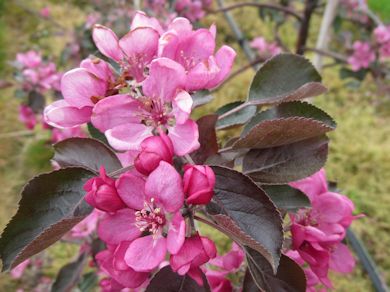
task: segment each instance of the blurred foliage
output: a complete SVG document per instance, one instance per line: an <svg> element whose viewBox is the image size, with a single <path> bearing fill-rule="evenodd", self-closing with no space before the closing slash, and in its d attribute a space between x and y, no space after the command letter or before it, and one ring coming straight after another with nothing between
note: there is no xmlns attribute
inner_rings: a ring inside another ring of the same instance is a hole
<svg viewBox="0 0 390 292"><path fill-rule="evenodd" d="M374 12L379 15L384 22L389 22L390 20L390 1L386 0L368 0L368 5L370 9Z"/></svg>
<svg viewBox="0 0 390 292"><path fill-rule="evenodd" d="M343 80L339 79L339 67L332 67L323 71L324 83L329 89L329 93L314 100L316 104L333 116L338 123L338 128L331 136L331 145L327 169L329 179L338 181L340 189L354 201L359 212L365 213L366 217L358 220L352 227L364 241L387 281L390 285L390 217L388 213L390 202L390 101L377 94L375 86L371 80L365 80L360 87L355 89L347 87L348 79ZM87 1L34 0L28 1L11 1L4 5L5 0L0 0L0 73L6 74L7 79L12 81L11 71L6 62L14 59L17 52L37 47L43 48L46 55L51 55L54 59L59 58L61 49L70 39L69 34L53 28L51 24L25 9L30 7L35 11L46 6L50 7L53 19L67 29L82 23L85 13L81 10ZM0 91L0 184L2 188L0 199L0 225L2 229L10 217L15 212L20 190L27 179L36 174L51 169L48 160L51 156L48 143L42 142L44 132L38 132L37 136L21 135L11 138L1 137L3 133L25 131L17 118L17 101L13 96L13 88ZM194 116L198 117L207 112L214 111L222 105L232 101L245 99L248 86L253 75L253 70L247 70L216 91L213 102L195 111ZM263 21L259 18L257 9L245 8L234 11L234 15L245 35L250 40L262 34L267 40L272 40L274 35L268 18ZM360 267L353 274L346 276L333 275L336 291L372 291L371 285L367 276ZM233 71L247 63L244 55L239 48L229 27L221 15L212 14L205 19L206 24L216 23L218 28L218 44L227 43L233 46L239 53ZM49 253L56 259L44 271L46 275L52 276L77 253L77 246L60 243L50 248ZM280 34L287 46L294 49L297 27L289 23L282 25ZM230 245L224 236L207 227L202 227L203 232L216 240L220 251L226 251ZM390 0L369 0L370 8L381 13L388 13L384 17L390 17ZM0 275L0 291L15 291L18 281L12 280L6 275ZM309 45L314 46L321 18L317 16L313 20ZM220 136L225 139L231 138L237 131L221 131ZM46 29L55 35L51 38L35 33ZM357 35L362 32L354 31Z"/></svg>

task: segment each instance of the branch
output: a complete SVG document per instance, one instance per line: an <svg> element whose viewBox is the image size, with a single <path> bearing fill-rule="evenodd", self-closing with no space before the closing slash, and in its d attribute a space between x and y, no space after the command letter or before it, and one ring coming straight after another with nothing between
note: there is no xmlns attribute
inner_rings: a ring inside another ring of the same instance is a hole
<svg viewBox="0 0 390 292"><path fill-rule="evenodd" d="M305 7L303 20L302 20L299 32L298 37L296 48L296 53L300 55L304 54L304 48L306 44L308 37L311 17L317 6L318 2L318 0L305 0Z"/></svg>
<svg viewBox="0 0 390 292"><path fill-rule="evenodd" d="M347 59L348 58L343 55L333 52L325 50L313 48L309 48L308 47L304 48L304 51L311 51L324 56L330 57L338 61L340 61L344 63L348 63Z"/></svg>
<svg viewBox="0 0 390 292"><path fill-rule="evenodd" d="M221 85L221 86L237 76L238 75L253 67L258 64L262 63L266 60L262 58L258 58L253 61L249 63L248 63L235 71L229 75L229 76Z"/></svg>
<svg viewBox="0 0 390 292"><path fill-rule="evenodd" d="M220 10L223 11L225 18L234 34L237 41L242 49L243 49L248 61L252 62L255 58L255 56L252 50L249 45L249 44L247 40L244 36L237 24L232 16L228 11L224 11L224 1L222 0L217 0ZM256 66L253 66L254 70L257 70Z"/></svg>
<svg viewBox="0 0 390 292"><path fill-rule="evenodd" d="M283 12L296 18L297 20L302 21L303 17L299 14L290 8L283 6L275 4L267 3L246 2L241 2L243 3L237 3L229 6L214 10L210 10L207 12L211 13L215 13L224 12L235 9L245 7L251 7L266 8L275 10Z"/></svg>

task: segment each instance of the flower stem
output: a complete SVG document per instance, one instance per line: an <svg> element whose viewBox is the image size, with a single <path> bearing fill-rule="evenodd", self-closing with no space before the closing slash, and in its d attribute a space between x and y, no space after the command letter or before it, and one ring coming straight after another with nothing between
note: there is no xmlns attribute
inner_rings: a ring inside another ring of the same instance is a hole
<svg viewBox="0 0 390 292"><path fill-rule="evenodd" d="M134 168L134 165L131 165L127 166L123 168L117 170L108 174L108 176L113 177L123 173Z"/></svg>
<svg viewBox="0 0 390 292"><path fill-rule="evenodd" d="M188 162L189 163L195 165L196 164L193 160L189 154L185 154L187 155L184 155L184 157Z"/></svg>

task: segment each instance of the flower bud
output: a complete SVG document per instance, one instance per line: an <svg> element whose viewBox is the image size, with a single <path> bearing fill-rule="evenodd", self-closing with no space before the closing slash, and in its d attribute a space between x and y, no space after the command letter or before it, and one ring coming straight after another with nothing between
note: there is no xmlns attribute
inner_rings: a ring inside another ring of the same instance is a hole
<svg viewBox="0 0 390 292"><path fill-rule="evenodd" d="M173 154L173 145L169 137L165 134L161 132L159 136L152 136L145 139L141 144L141 151L135 160L134 164L137 170L144 175L148 175L159 166L160 161L165 161L172 164Z"/></svg>
<svg viewBox="0 0 390 292"><path fill-rule="evenodd" d="M103 165L100 169L100 176L89 179L84 186L84 190L88 192L85 197L86 202L92 206L103 211L108 212L114 212L125 207L126 206L119 196L115 187L115 180L107 176Z"/></svg>
<svg viewBox="0 0 390 292"><path fill-rule="evenodd" d="M209 203L211 199L214 194L215 176L213 171L209 166L201 165L186 165L184 168L185 170L183 179L184 183L184 191L187 198L187 203L190 204L196 204L196 205Z"/></svg>

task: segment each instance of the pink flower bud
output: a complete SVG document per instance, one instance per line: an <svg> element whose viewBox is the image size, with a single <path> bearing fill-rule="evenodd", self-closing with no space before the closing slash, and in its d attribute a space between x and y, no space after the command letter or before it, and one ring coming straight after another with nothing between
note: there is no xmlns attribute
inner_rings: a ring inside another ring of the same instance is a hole
<svg viewBox="0 0 390 292"><path fill-rule="evenodd" d="M214 173L209 166L201 165L186 165L184 168L185 170L183 179L184 183L184 191L187 198L187 204L205 204L209 203L214 193L215 177Z"/></svg>
<svg viewBox="0 0 390 292"><path fill-rule="evenodd" d="M107 176L103 165L100 169L100 176L89 179L84 186L84 190L88 192L85 197L86 202L92 206L103 211L108 212L114 212L125 207L126 206L119 196L115 187L115 180Z"/></svg>
<svg viewBox="0 0 390 292"><path fill-rule="evenodd" d="M174 152L173 148L173 144L168 136L161 132L159 136L152 136L145 139L141 144L141 151L135 160L134 164L137 170L144 175L148 175L159 166L160 161L165 161L171 164L172 162Z"/></svg>

